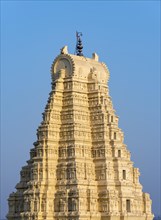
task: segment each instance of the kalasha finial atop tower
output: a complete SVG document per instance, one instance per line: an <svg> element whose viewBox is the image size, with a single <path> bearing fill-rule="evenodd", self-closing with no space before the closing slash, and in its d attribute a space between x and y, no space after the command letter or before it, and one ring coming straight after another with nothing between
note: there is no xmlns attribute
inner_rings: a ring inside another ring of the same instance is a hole
<svg viewBox="0 0 161 220"><path fill-rule="evenodd" d="M81 38L82 34L81 32L77 32L76 30L76 36L77 40L76 47L76 55L79 56L83 56L82 49L83 49L82 42Z"/></svg>

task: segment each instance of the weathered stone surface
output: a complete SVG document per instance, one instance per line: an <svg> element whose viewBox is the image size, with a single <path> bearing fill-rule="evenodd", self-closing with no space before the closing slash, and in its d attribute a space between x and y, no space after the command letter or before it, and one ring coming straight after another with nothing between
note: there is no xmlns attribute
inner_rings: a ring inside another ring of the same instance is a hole
<svg viewBox="0 0 161 220"><path fill-rule="evenodd" d="M56 58L52 66L52 89L43 116L43 120L37 131L37 140L30 152L30 158L20 172L21 180L16 186L16 192L11 194L8 199L9 205L8 220L29 220L33 219L38 220L152 220L153 216L151 212L151 201L148 193L142 193L142 187L139 181L139 170L133 167L133 163L130 159L130 153L124 143L124 134L118 126L118 118L115 113L109 93L107 82L109 78L109 73L108 69L104 63L98 62L98 54L93 54L93 59L69 54L66 45L61 51L60 55Z"/></svg>

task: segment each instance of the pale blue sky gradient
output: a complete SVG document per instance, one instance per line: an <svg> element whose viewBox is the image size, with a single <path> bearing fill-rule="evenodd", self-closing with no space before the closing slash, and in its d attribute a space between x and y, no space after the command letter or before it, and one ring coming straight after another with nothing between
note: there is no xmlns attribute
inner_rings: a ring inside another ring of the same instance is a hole
<svg viewBox="0 0 161 220"><path fill-rule="evenodd" d="M120 117L119 125L125 133L125 142L131 152L131 157L135 167L139 167L141 173L140 180L143 185L143 190L150 193L153 203L153 212L160 215L160 136L160 25L160 12L159 1L132 1L90 1L86 2L62 1L1 1L1 104L1 123L2 127L1 140L1 216L3 219L7 212L7 199L9 194L13 191L16 184L19 180L19 172L29 158L29 152L33 143L36 139L36 130L42 119L41 114L44 110L50 90L50 68L54 58L59 54L61 46L68 45L70 53L74 53L76 40L75 35L76 30L83 32L84 55L90 57L93 52L98 53L101 61L105 62L109 68L110 72L110 80L109 84L110 92L116 113Z"/></svg>

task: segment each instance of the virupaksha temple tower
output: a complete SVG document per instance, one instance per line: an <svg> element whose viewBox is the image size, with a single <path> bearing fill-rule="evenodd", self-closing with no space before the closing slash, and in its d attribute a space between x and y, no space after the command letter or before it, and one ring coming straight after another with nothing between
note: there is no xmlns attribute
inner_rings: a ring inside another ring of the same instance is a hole
<svg viewBox="0 0 161 220"><path fill-rule="evenodd" d="M30 158L20 172L20 181L16 186L16 192L11 193L8 200L9 206L9 210L7 216L7 220L153 220L153 215L151 209L151 201L149 194L142 192L142 186L139 181L139 169L133 167L133 163L130 159L130 153L127 147L124 143L124 135L122 131L118 126L118 118L113 107L107 83L109 79L109 72L107 66L99 60L98 54L94 53L90 59L82 55L82 47L81 34L77 32L77 42L75 55L69 54L66 46L61 49L61 53L58 55L53 63L51 72L52 80L52 88L43 116L43 120L37 130L37 140L30 152Z"/></svg>

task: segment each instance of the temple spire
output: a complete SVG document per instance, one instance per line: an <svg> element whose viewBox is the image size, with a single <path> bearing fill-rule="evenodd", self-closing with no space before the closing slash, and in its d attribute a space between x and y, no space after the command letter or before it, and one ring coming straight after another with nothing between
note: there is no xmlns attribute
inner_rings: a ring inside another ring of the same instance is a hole
<svg viewBox="0 0 161 220"><path fill-rule="evenodd" d="M92 59L83 57L82 50L81 35L77 32L77 54L73 55L68 53L67 46L62 47L60 54L54 60L51 71L52 75L52 88L43 114L43 118L37 130L37 139L30 151L30 157L20 171L20 180L16 185L16 192L11 193L8 200L9 206L9 210L7 216L7 220L116 220L153 220L153 215L151 212L151 200L149 194L142 192L142 186L139 181L139 170L133 166L128 148L124 143L124 135L122 131L118 126L118 117L115 113L109 93L108 81L109 77L109 71L105 64L98 61L98 55L94 53Z"/></svg>
<svg viewBox="0 0 161 220"><path fill-rule="evenodd" d="M76 52L75 52L77 56L83 56L82 50L83 48L82 42L81 38L82 34L81 32L77 32L76 30L76 36L77 40L76 47Z"/></svg>

